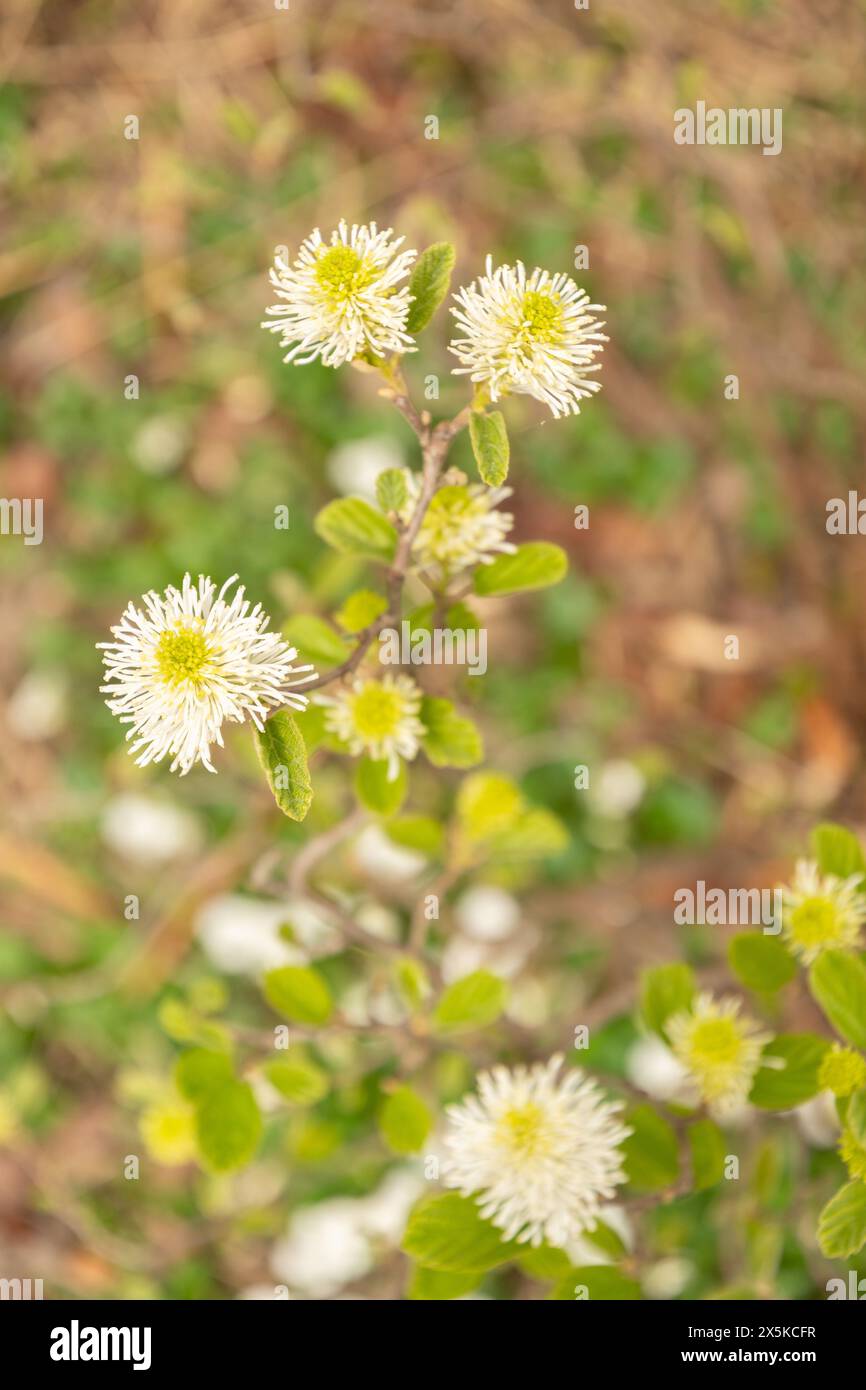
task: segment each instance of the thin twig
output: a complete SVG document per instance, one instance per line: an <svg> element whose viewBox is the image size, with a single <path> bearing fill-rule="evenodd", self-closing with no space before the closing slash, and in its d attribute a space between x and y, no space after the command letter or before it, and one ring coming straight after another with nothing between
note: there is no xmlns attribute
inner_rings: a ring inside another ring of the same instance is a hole
<svg viewBox="0 0 866 1390"><path fill-rule="evenodd" d="M413 429L420 443L423 459L420 492L410 521L398 530L398 540L393 561L386 574L387 612L362 631L354 652L339 666L307 683L306 689L320 688L353 672L361 662L378 634L386 627L399 624L402 614L403 588L411 563L413 546L428 507L437 488L450 443L469 421L469 406L450 419L432 426L428 412L419 412L412 402L398 364L392 361L381 370L386 384L380 394L391 400ZM375 936L357 923L349 910L310 884L309 877L316 864L365 820L363 811L355 811L347 818L310 840L294 859L290 874L290 891L311 900L333 918L348 941L360 948L414 956L423 962L432 978L440 980L438 965L427 957L425 950L426 927L422 904L416 907L407 943L391 942ZM456 871L446 868L436 883L440 892L452 884Z"/></svg>

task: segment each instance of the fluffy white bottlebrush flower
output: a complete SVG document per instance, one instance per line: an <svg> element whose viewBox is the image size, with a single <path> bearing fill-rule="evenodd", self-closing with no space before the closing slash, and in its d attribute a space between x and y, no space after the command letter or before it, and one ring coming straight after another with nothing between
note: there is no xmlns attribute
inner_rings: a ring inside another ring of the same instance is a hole
<svg viewBox="0 0 866 1390"><path fill-rule="evenodd" d="M678 1012L667 1020L665 1028L673 1054L686 1071L683 1094L686 1103L705 1103L710 1114L715 1118L724 1120L736 1114L745 1104L760 1062L762 1050L773 1035L762 1030L754 1020L740 1014L740 1001L733 998L715 999L708 991L697 995L689 1008Z"/></svg>
<svg viewBox="0 0 866 1390"><path fill-rule="evenodd" d="M348 685L333 695L318 696L316 702L325 708L325 721L327 729L348 746L349 752L354 756L367 755L377 761L387 760L388 766L388 780L392 781L398 776L400 759L410 761L415 758L426 729L419 716L423 694L413 679L404 675L387 675L380 679L358 676Z"/></svg>
<svg viewBox="0 0 866 1390"><path fill-rule="evenodd" d="M462 366L453 369L454 374L469 374L472 381L486 388L492 401L509 394L526 394L546 404L555 417L579 412L579 402L599 390L601 384L591 376L602 366L593 360L608 338L600 331L604 324L594 317L595 311L605 312L605 306L589 303L589 296L567 275L536 268L528 276L523 264L494 266L488 255L485 274L454 295L457 307L451 309L462 335L452 340L449 350L457 356Z"/></svg>
<svg viewBox="0 0 866 1390"><path fill-rule="evenodd" d="M314 678L313 666L292 666L298 652L276 633L267 631L269 618L258 603L252 608L242 585L229 600L226 594L238 577L233 575L217 593L214 581L201 575L195 585L187 573L180 590L170 585L162 596L153 590L143 596L141 609L131 602L113 632L114 642L101 644L107 683L100 687L110 710L131 727L127 735L138 766L172 757L171 770L186 774L198 760L211 772L210 745L224 746L220 727L227 720L240 723L248 717L259 730L274 707L289 705L301 711L308 698L292 689Z"/></svg>
<svg viewBox="0 0 866 1390"><path fill-rule="evenodd" d="M437 568L446 576L480 563L489 565L498 553L515 553L516 547L506 539L514 524L513 514L497 510L500 503L512 494L512 489L505 487L489 488L481 484L468 484L466 475L456 468L444 474L443 484L434 494L427 508L412 547L413 560L424 568ZM420 491L420 476L405 469L408 498L400 518L408 525L416 508Z"/></svg>
<svg viewBox="0 0 866 1390"><path fill-rule="evenodd" d="M338 367L369 351L377 356L414 350L413 341L405 327L412 297L403 281L418 253L414 250L398 251L404 238L392 239L392 228L380 232L375 224L348 226L343 220L326 243L318 227L306 238L293 265L278 256L270 272L270 281L281 302L266 309L269 317L261 326L280 335L286 361L304 366L319 357L325 366Z"/></svg>
<svg viewBox="0 0 866 1390"><path fill-rule="evenodd" d="M792 884L781 886L782 924L784 937L793 953L806 965L813 963L822 952L828 949L857 950L860 944L861 927L866 917L866 902L861 891L863 875L859 873L843 879L833 875L822 875L815 860L799 860L796 865Z"/></svg>
<svg viewBox="0 0 866 1390"><path fill-rule="evenodd" d="M482 1215L503 1231L503 1239L538 1245L543 1241L563 1247L583 1231L594 1229L603 1203L614 1196L617 1185L626 1181L620 1145L632 1131L619 1118L622 1102L608 1100L595 1082L578 1069L569 1069L560 1077L563 1057L557 1054L546 1063L512 1069L500 1066L478 1075L478 1093L447 1109L449 1128L444 1141L448 1154L442 1169L444 1184L476 1199Z"/></svg>

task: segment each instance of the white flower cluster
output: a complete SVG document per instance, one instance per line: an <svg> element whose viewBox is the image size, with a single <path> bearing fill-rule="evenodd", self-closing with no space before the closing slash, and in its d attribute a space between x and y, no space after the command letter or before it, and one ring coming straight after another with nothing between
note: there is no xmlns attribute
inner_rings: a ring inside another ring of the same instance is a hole
<svg viewBox="0 0 866 1390"><path fill-rule="evenodd" d="M488 256L485 274L457 293L452 311L461 334L449 344L460 364L453 374L466 374L492 402L512 394L526 394L544 403L556 417L579 412L580 401L599 390L597 355L607 340L595 312L604 312L569 276L537 268L528 274L523 264L494 266ZM284 360L304 364L318 358L326 365L336 367L360 357L382 357L414 350L414 342L406 328L412 296L406 280L418 252L399 249L404 238L392 239L392 230L378 231L375 223L350 227L342 220L326 242L318 228L303 242L293 266L278 257L269 277L282 303L270 307L263 327L278 333L287 352Z"/></svg>

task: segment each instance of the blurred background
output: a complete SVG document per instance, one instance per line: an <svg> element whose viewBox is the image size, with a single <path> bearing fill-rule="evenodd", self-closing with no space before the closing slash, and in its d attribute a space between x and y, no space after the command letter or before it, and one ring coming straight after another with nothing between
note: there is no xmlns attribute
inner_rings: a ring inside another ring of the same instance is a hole
<svg viewBox="0 0 866 1390"><path fill-rule="evenodd" d="M130 599L202 571L220 582L235 572L280 625L295 611L329 612L367 575L314 537L314 512L337 492L367 493L382 467L417 464L415 439L362 373L283 366L275 338L261 331L274 251L344 218L396 227L412 247L447 238L457 245L456 286L479 274L487 254L570 272L608 312L601 394L576 418L556 422L525 397L508 403L516 538L554 540L570 553L570 577L555 590L488 605L489 673L458 691L484 730L488 761L567 822L571 845L533 878L503 867L486 882L487 940L454 923L467 960L497 963L515 979L516 1017L559 1046L590 1000L627 1004L639 968L679 955L712 962L725 939L672 926L672 892L682 885L769 886L786 874L816 818L866 825L862 758L866 558L861 537L826 534L826 502L860 486L864 427L864 6L861 0L594 0L586 11L565 0L292 0L284 11L265 0L6 1L0 31L1 495L44 498L44 543L1 537L2 597L0 1052L0 1273L41 1276L56 1296L228 1298L279 1282L310 1296L395 1296L402 1258L389 1253L416 1187L366 1139L371 1096L347 1084L316 1110L293 1116L255 1169L228 1185L190 1166L158 1098L175 1049L226 1007L262 1022L249 974L287 949L274 867L310 833L274 813L245 730L230 737L216 777L136 769L100 696L99 642ZM674 144L673 111L696 104L784 108L783 151ZM442 311L406 370L419 398L427 375L438 375L443 416L466 401L446 350L451 317ZM661 1291L694 1297L721 1279L718 1248L694 1237L686 1265ZM380 835L356 851L355 871L399 902L400 867ZM317 774L312 830L342 814L345 774L332 762ZM818 1274L776 1252L780 1296L805 1297ZM636 1035L627 1017L606 1029L604 1060L615 1072ZM441 779L418 770L415 808L438 815ZM141 1134L158 1160L137 1183L122 1178ZM324 1229L285 1228L291 1211L316 1202ZM657 1248L660 1262L682 1248L682 1232ZM331 1236L340 1252L309 1275ZM574 768L590 768L589 790L574 790ZM290 530L273 527L278 505L289 506ZM725 659L726 636L739 637L739 659ZM452 460L473 471L465 439Z"/></svg>

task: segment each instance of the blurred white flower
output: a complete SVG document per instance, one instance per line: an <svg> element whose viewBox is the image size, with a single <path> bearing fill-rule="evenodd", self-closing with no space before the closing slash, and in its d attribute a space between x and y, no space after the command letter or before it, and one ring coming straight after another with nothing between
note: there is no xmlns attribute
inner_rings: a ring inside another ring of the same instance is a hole
<svg viewBox="0 0 866 1390"><path fill-rule="evenodd" d="M523 932L519 939L503 943L481 942L455 932L447 940L443 953L441 965L444 981L451 983L476 970L483 968L503 979L511 979L522 970L530 953L537 943L537 932Z"/></svg>
<svg viewBox="0 0 866 1390"><path fill-rule="evenodd" d="M480 941L494 942L502 940L512 934L519 924L521 915L520 905L514 897L499 887L489 884L477 884L466 891L457 899L454 909L455 918L461 930Z"/></svg>
<svg viewBox="0 0 866 1390"><path fill-rule="evenodd" d="M550 983L534 976L523 978L514 982L510 988L505 1011L508 1018L529 1029L540 1029L547 1021L550 1015L551 993Z"/></svg>
<svg viewBox="0 0 866 1390"><path fill-rule="evenodd" d="M679 1062L670 1048L657 1035L653 1034L639 1040L628 1052L625 1063L626 1075L633 1084L654 1098L663 1101L682 1099L686 1091L688 1074L684 1066Z"/></svg>
<svg viewBox="0 0 866 1390"><path fill-rule="evenodd" d="M692 1262L680 1256L671 1256L653 1263L647 1268L642 1277L642 1289L647 1298L659 1301L676 1299L688 1284L694 1273L694 1266Z"/></svg>
<svg viewBox="0 0 866 1390"><path fill-rule="evenodd" d="M317 1297L328 1297L346 1284L363 1276L371 1269L374 1259L370 1243L360 1227L357 1201L339 1197L298 1209L292 1217L287 1235L272 1247L270 1265L276 1278L290 1287Z"/></svg>
<svg viewBox="0 0 866 1390"><path fill-rule="evenodd" d="M710 992L705 991L696 995L689 1008L678 1011L666 1020L665 1028L672 1050L687 1072L688 1099L691 1104L705 1103L712 1118L724 1120L733 1118L747 1109L747 1099L759 1065L763 1049L772 1036L750 1017L741 1013L741 1000L732 997L716 999Z"/></svg>
<svg viewBox="0 0 866 1390"><path fill-rule="evenodd" d="M646 781L641 771L630 761L622 759L606 762L589 788L592 806L601 814L617 819L623 818L631 813L639 804L646 788Z"/></svg>
<svg viewBox="0 0 866 1390"><path fill-rule="evenodd" d="M809 1144L818 1149L831 1149L835 1147L839 1137L840 1129L839 1117L834 1098L831 1092L824 1090L794 1109L793 1113L799 1129Z"/></svg>
<svg viewBox="0 0 866 1390"><path fill-rule="evenodd" d="M827 949L856 950L860 946L862 925L866 915L866 905L860 890L863 874L857 873L843 879L831 874L822 875L815 860L798 860L792 884L781 886L783 932L788 946L803 964L810 965Z"/></svg>
<svg viewBox="0 0 866 1390"><path fill-rule="evenodd" d="M352 855L358 867L372 878L376 878L388 883L401 883L414 878L424 869L427 860L420 852L402 847L391 840L380 826L371 824L358 835L352 846Z"/></svg>
<svg viewBox="0 0 866 1390"><path fill-rule="evenodd" d="M357 905L354 909L355 920L361 926L374 935L385 941L394 941L398 939L400 928L399 918L394 911L380 903L373 901L368 901Z"/></svg>
<svg viewBox="0 0 866 1390"><path fill-rule="evenodd" d="M312 956L331 954L340 947L342 940L339 930L320 908L314 903L302 897L289 897L284 904L284 921L291 927L294 938L298 945Z"/></svg>
<svg viewBox="0 0 866 1390"><path fill-rule="evenodd" d="M257 975L280 966L306 963L307 953L301 948L279 936L279 926L292 919L286 903L229 893L212 899L199 908L195 925L195 935L212 964L225 973Z"/></svg>
<svg viewBox="0 0 866 1390"><path fill-rule="evenodd" d="M9 698L6 708L7 721L14 735L19 739L33 742L52 738L62 731L68 720L68 683L61 673L53 671L32 671L25 674Z"/></svg>
<svg viewBox="0 0 866 1390"><path fill-rule="evenodd" d="M156 865L194 854L199 850L203 842L201 826L195 815L183 807L154 796L132 793L120 793L108 802L102 815L101 830L103 841L115 853L133 862Z"/></svg>
<svg viewBox="0 0 866 1390"><path fill-rule="evenodd" d="M362 1202L361 1223L365 1231L370 1237L396 1245L402 1238L410 1211L427 1185L419 1169L402 1168L393 1170L386 1175L379 1187Z"/></svg>
<svg viewBox="0 0 866 1390"><path fill-rule="evenodd" d="M374 1192L363 1198L335 1198L300 1208L292 1217L287 1235L272 1248L270 1265L276 1277L301 1293L314 1297L328 1297L348 1283L363 1277L374 1265L378 1244L396 1245L402 1236L410 1209L427 1185L417 1169L404 1168L391 1171Z"/></svg>
<svg viewBox="0 0 866 1390"><path fill-rule="evenodd" d="M449 1155L442 1167L443 1182L466 1196L474 1196L482 1215L503 1231L503 1239L563 1246L586 1230L593 1230L605 1199L610 1199L625 1178L620 1144L632 1131L619 1120L622 1102L608 1100L598 1085L578 1069L569 1067L560 1075L564 1058L558 1054L545 1063L511 1069L499 1065L477 1077L477 1093L446 1109L450 1127L444 1141Z"/></svg>
<svg viewBox="0 0 866 1390"><path fill-rule="evenodd" d="M441 967L443 981L448 984L476 971L486 963L487 953L485 945L460 934L452 934L446 941L442 956Z"/></svg>
<svg viewBox="0 0 866 1390"><path fill-rule="evenodd" d="M413 340L405 330L411 299L407 284L401 285L418 253L413 250L398 251L404 238L392 239L392 229L378 231L376 223L350 226L343 219L326 243L318 227L305 239L293 264L278 256L270 273L270 282L282 302L269 307L263 327L280 335L282 347L289 349L283 360L303 365L318 359L326 366L336 367L368 352L379 357L413 350Z"/></svg>
<svg viewBox="0 0 866 1390"><path fill-rule="evenodd" d="M137 432L132 442L131 453L134 463L145 473L156 476L165 475L177 468L183 458L189 443L189 430L184 420L172 415L159 415L145 422Z"/></svg>
<svg viewBox="0 0 866 1390"><path fill-rule="evenodd" d="M401 469L404 464L404 456L397 444L387 436L371 436L364 439L349 441L339 445L329 454L326 465L328 479L337 491L345 495L357 495L372 503L376 502L376 480L380 473L389 469Z"/></svg>

